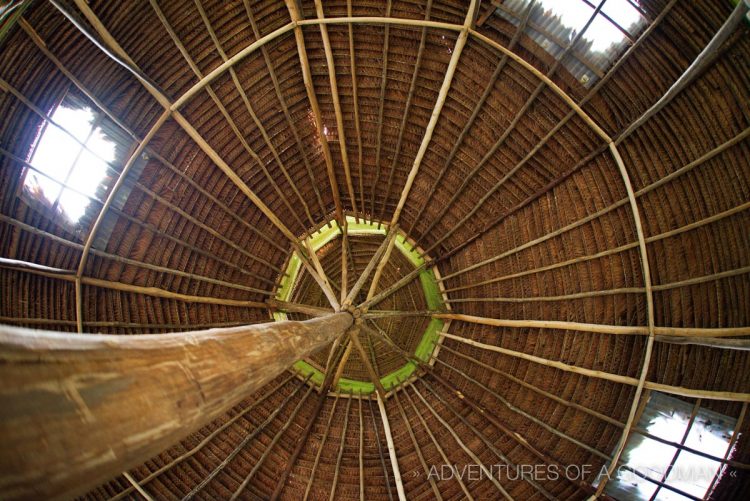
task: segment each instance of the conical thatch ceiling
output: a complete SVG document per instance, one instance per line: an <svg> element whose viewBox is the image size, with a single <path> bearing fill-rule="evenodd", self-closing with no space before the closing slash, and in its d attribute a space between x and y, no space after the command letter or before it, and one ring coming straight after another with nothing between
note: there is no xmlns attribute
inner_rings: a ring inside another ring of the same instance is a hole
<svg viewBox="0 0 750 501"><path fill-rule="evenodd" d="M626 487L596 477L628 463L632 447L649 440L691 455L690 427L719 415L728 422L726 453L705 453L727 467L720 480L708 479L715 499L738 499L748 488L750 373L750 41L745 3L726 0L550 0L222 1L141 0L124 2L57 0L0 3L0 187L0 323L62 331L135 335L310 318L344 306L358 321L358 339L341 339L294 366L216 421L175 446L86 494L89 498L312 499L584 499L596 493L626 499ZM52 174L40 162L46 130L62 125L61 108L90 112L88 134L75 138L78 156L53 148L49 158L74 165ZM665 439L644 428L657 405L688 406L685 439ZM497 465L588 466L578 476L498 473ZM646 495L703 497L655 472L644 482ZM76 171L78 157L104 155L88 142L99 133L111 147L99 170ZM457 465L452 476L430 474L443 465ZM329 395L313 392L332 374ZM88 193L75 180L90 178Z"/></svg>

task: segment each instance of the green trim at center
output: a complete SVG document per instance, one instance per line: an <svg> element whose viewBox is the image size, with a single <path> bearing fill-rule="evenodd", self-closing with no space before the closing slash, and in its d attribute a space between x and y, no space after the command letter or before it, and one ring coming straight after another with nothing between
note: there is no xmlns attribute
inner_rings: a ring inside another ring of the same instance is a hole
<svg viewBox="0 0 750 501"><path fill-rule="evenodd" d="M428 363L439 341L439 333L443 327L443 320L432 318L415 350L414 357ZM429 310L439 311L444 309L444 301L434 273L432 269L426 269L419 274L419 278ZM284 271L286 275L281 281L275 298L284 301L289 300L301 267L301 262L297 253L293 252ZM368 222L361 218L358 220L351 216L347 216L348 235L385 235L386 229L382 223ZM306 239L315 252L333 239L342 234L338 224L325 225ZM417 368L412 361L394 371L381 377L380 381L384 388L389 389L410 377ZM335 389L339 391L367 394L374 392L375 388L372 382L351 379L341 377ZM416 268L423 264L424 260L416 249L411 249L405 234L399 232L394 245L409 261ZM321 385L324 379L324 373L304 360L299 360L293 366L304 378L311 374L311 380L314 384ZM275 321L283 321L288 319L286 313L277 311L273 315Z"/></svg>

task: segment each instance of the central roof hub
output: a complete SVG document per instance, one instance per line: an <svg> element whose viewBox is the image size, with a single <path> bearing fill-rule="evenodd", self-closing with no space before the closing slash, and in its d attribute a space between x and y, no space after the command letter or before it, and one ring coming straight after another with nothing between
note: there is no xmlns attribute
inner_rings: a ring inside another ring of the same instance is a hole
<svg viewBox="0 0 750 501"><path fill-rule="evenodd" d="M446 302L440 284L436 279L435 270L424 264L430 260L402 231L392 235L387 224L369 221L348 215L343 225L332 220L321 225L319 230L301 239L299 247L305 249L311 263L306 267L295 250L288 259L275 298L289 307L286 313L283 307L273 314L276 320L302 320L310 318L306 313L328 309L348 312L353 317L359 342L350 344L348 335L295 364L294 368L304 376L312 374L312 384L323 384L327 370L335 373L332 390L367 394L375 390L375 380L387 390L405 380L415 371L416 365L404 355L429 362L441 338L439 334L443 328L443 320L431 318L430 311L444 311ZM341 306L331 304L331 292L327 296L320 287L321 279L329 285Z"/></svg>

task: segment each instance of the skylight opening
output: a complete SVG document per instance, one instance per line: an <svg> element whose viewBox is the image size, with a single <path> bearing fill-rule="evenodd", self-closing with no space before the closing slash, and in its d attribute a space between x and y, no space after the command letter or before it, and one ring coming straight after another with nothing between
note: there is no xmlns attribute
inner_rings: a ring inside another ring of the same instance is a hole
<svg viewBox="0 0 750 501"><path fill-rule="evenodd" d="M557 57L583 32L580 40L566 58L564 64L582 83L589 85L604 72L607 68L644 28L647 22L631 0L606 0L601 9L590 24L586 27L601 0L536 0L525 32L550 53ZM532 0L505 0L498 8L498 13L518 26Z"/></svg>
<svg viewBox="0 0 750 501"><path fill-rule="evenodd" d="M634 435L623 453L623 462L607 485L606 492L616 498L626 500L647 500L651 499L684 501L693 497L702 499L715 484L715 478L722 472L720 462L641 435ZM690 420L694 407L683 400L655 392L651 396L637 427L646 430L650 435L680 445L687 430L684 446L717 458L723 458L728 451L736 423L735 419L699 407L691 424ZM643 475L672 487L688 496L646 479Z"/></svg>
<svg viewBox="0 0 750 501"><path fill-rule="evenodd" d="M37 201L50 208L70 224L78 223L86 211L92 199L97 199L97 193L108 178L109 164L114 161L116 144L105 133L100 126L100 116L89 107L73 105L67 98L54 111L50 116L51 120L43 125L40 136L31 154L29 162L38 172L30 169L25 177L24 186L27 192Z"/></svg>

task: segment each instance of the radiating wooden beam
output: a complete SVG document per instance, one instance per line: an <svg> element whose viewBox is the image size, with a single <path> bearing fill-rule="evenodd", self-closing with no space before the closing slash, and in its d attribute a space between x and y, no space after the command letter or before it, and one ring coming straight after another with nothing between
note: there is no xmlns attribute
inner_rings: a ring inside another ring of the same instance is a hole
<svg viewBox="0 0 750 501"><path fill-rule="evenodd" d="M452 313L435 313L432 317L448 320L453 320L497 327L569 330L595 333L619 335L648 335L648 326L623 326L562 321L540 320L521 320L499 319ZM704 328L678 327L662 327L656 326L654 329L656 334L661 336L690 337L698 338L707 337L734 337L750 335L750 327Z"/></svg>
<svg viewBox="0 0 750 501"><path fill-rule="evenodd" d="M76 495L151 457L220 415L298 360L325 345L349 327L353 319L345 312L303 322L285 322L185 333L134 336L96 335L78 336L0 326L0 376L6 388L0 395L0 403L5 411L0 418L0 431L6 442L0 454L0 466L6 479L2 486L2 497L67 497Z"/></svg>
<svg viewBox="0 0 750 501"><path fill-rule="evenodd" d="M0 267L24 272L74 283L77 288L83 285L98 287L106 289L139 294L155 297L177 300L190 303L214 304L227 306L257 308L268 308L264 302L220 298L209 296L201 296L178 293L156 287L140 286L89 277L76 277L75 272L22 261L5 258L0 258ZM79 326L83 323L78 315Z"/></svg>
<svg viewBox="0 0 750 501"><path fill-rule="evenodd" d="M467 41L471 24L474 18L474 13L477 7L478 0L471 0L468 9L463 26L459 34L454 48L429 121L416 156L401 193L400 198L391 220L391 226L398 224L400 216L420 167L428 146L430 142L448 94L459 60Z"/></svg>
<svg viewBox="0 0 750 501"><path fill-rule="evenodd" d="M371 380L374 385L376 390L380 397L384 399L386 392L382 385L381 381L361 343L359 336L360 331L358 326L355 325L350 331L350 336L351 344L355 347L361 358Z"/></svg>
<svg viewBox="0 0 750 501"><path fill-rule="evenodd" d="M492 440L488 439L484 433L475 426L460 412L448 401L440 395L424 377L419 381L443 406L443 408L447 409L465 426L476 436L481 440L484 444L493 454L510 468L514 470L518 466L512 462L505 454L496 447ZM520 477L546 498L551 501L557 499L553 496L530 475L523 472L520 468Z"/></svg>
<svg viewBox="0 0 750 501"><path fill-rule="evenodd" d="M470 457L474 465L478 465L484 474L486 478L490 480L504 498L510 501L513 501L513 499L488 468L484 464L481 460L464 442L452 426L444 419L440 415L426 399L424 398L415 385L409 385L416 395L428 409L432 414L443 426L449 433L462 450Z"/></svg>
<svg viewBox="0 0 750 501"><path fill-rule="evenodd" d="M333 307L337 310L339 305L334 293L316 272L306 255L297 237L245 182L238 175L218 153L208 143L167 98L137 67L123 58L124 51L100 22L96 23L91 22L97 27L98 36L105 40L104 45L81 24L75 18L58 0L50 0L53 5L67 18L71 21L78 30L98 46L106 55L125 67L164 108L171 111L171 116L225 175L230 179L291 243L295 247L304 266L319 285ZM96 19L96 15L84 1L77 0L77 4L87 18Z"/></svg>
<svg viewBox="0 0 750 501"><path fill-rule="evenodd" d="M346 141L345 126L339 96L334 59L326 24L320 24L319 27L322 39L327 65L332 98L337 128L338 139L348 192L354 214L359 213L353 185ZM315 5L317 17L321 19L325 17L323 6L321 0L315 0Z"/></svg>
<svg viewBox="0 0 750 501"><path fill-rule="evenodd" d="M320 307L311 305L279 300L274 298L266 300L269 307L288 312L300 313L314 317L318 317L325 316L331 313L330 309Z"/></svg>
<svg viewBox="0 0 750 501"><path fill-rule="evenodd" d="M406 496L396 454L390 426L383 400L382 400L379 395L377 400L382 422L392 469L399 499L399 501L406 501Z"/></svg>
<svg viewBox="0 0 750 501"><path fill-rule="evenodd" d="M719 54L722 46L745 18L750 8L747 2L740 0L736 4L733 11L709 42L690 65L663 95L645 112L617 137L616 144L620 143L667 105L685 88L713 62Z"/></svg>
<svg viewBox="0 0 750 501"><path fill-rule="evenodd" d="M447 338L482 349L525 360L541 365L594 378L602 379L618 383L637 387L641 384L640 379L581 367L521 352L483 343L444 332L440 332L440 336ZM706 390L681 387L648 381L644 381L641 387L685 397L746 402L750 402L750 393Z"/></svg>
<svg viewBox="0 0 750 501"><path fill-rule="evenodd" d="M452 464L451 460L449 459L440 443L436 438L422 415L419 411L408 391L404 391L403 394L409 402L412 409L426 432L443 460L443 464ZM474 501L474 499L464 482L461 475L455 475L454 477L459 484L464 494L469 501Z"/></svg>
<svg viewBox="0 0 750 501"><path fill-rule="evenodd" d="M375 414L372 402L372 399L368 399L368 403L374 431L375 431L375 437L382 469L383 471L386 489L389 501L393 501L390 482L390 477L387 469L380 439L379 427L376 421Z"/></svg>
<svg viewBox="0 0 750 501"><path fill-rule="evenodd" d="M296 0L285 0L286 5L291 17L293 27L295 36L299 60L303 75L303 79L309 102L311 107L328 173L329 180L336 209L336 217L338 221L342 221L344 216L339 189L335 175L335 171L331 154L327 139L324 133L324 125L322 120L322 116L312 80L312 75L306 49L302 28L299 22L302 18Z"/></svg>
<svg viewBox="0 0 750 501"><path fill-rule="evenodd" d="M406 414L398 396L398 392L394 392L393 395L395 401L400 415L410 437L420 463L428 480L429 484L436 499L440 501L443 499L437 486L434 480L430 474L430 468L428 467L416 437ZM402 384L400 380L398 384L399 386Z"/></svg>
<svg viewBox="0 0 750 501"><path fill-rule="evenodd" d="M193 498L209 484L236 456L242 452L249 443L279 415L286 406L302 389L306 387L310 388L307 384L313 374L309 374L305 379L298 384L294 390L285 397L275 410L268 415L265 420L258 425L251 433L245 433L242 439L216 467L202 477L201 481L193 487L189 493L183 497L183 501L187 501Z"/></svg>

